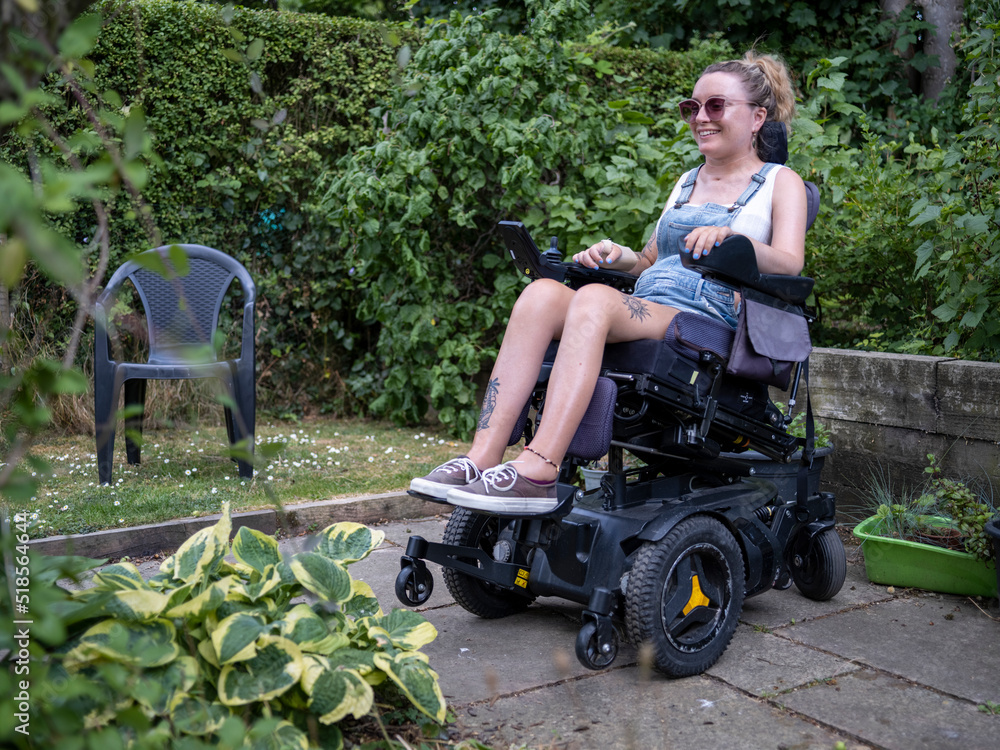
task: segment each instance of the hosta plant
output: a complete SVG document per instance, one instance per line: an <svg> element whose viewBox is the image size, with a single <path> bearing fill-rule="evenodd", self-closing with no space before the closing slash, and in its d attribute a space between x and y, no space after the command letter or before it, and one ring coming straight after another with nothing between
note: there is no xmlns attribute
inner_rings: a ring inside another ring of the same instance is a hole
<svg viewBox="0 0 1000 750"><path fill-rule="evenodd" d="M377 686L392 684L418 709L439 723L444 720L446 707L436 675L419 649L436 637L436 629L419 614L403 609L384 614L368 584L351 578L346 567L370 554L385 535L356 523L337 523L318 533L310 550L283 557L274 538L249 528L239 528L231 547L233 562L227 559L232 524L227 504L217 525L198 531L146 581L132 562L124 562L104 567L93 576L94 586L73 595L99 616L66 645L62 667L70 673L99 676L107 664L131 669L128 691L113 711L88 715L86 724L99 729L129 706L149 720L152 730L168 736L191 735L209 741L237 716L247 727L263 717L274 722L265 743L272 748L342 747L343 741L337 723L349 715L359 719L373 710ZM245 741L256 745L251 731Z"/></svg>

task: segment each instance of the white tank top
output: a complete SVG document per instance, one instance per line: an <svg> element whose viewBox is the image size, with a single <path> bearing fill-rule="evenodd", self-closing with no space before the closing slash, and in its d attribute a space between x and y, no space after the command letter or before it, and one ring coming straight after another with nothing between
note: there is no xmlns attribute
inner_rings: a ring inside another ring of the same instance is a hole
<svg viewBox="0 0 1000 750"><path fill-rule="evenodd" d="M777 165L778 168L771 169L765 177L765 181L754 196L741 210L730 226L734 234L741 234L769 245L772 238L772 197L777 175L780 170L789 168L783 165ZM675 204L680 194L684 182L693 169L683 175L676 183L665 205L665 210ZM695 207L702 204L687 203L688 206Z"/></svg>

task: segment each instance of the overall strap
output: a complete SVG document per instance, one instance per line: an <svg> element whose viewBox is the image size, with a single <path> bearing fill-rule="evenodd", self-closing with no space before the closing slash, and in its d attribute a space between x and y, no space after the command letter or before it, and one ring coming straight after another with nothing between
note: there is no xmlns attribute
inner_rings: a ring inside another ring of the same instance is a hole
<svg viewBox="0 0 1000 750"><path fill-rule="evenodd" d="M778 165L767 161L756 174L752 175L751 182L743 193L733 205L728 210L732 212L742 207L751 199L761 186L765 183L767 174Z"/></svg>
<svg viewBox="0 0 1000 750"><path fill-rule="evenodd" d="M689 201L702 165L700 165L689 172L688 176L682 184L681 188L681 192L677 200L674 205L675 209L680 208Z"/></svg>

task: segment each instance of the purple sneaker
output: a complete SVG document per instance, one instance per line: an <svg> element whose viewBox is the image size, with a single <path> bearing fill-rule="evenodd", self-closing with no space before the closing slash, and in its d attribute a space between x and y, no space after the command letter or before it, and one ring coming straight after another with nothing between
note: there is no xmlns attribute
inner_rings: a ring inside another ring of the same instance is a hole
<svg viewBox="0 0 1000 750"><path fill-rule="evenodd" d="M466 486L451 490L447 496L447 501L451 504L469 509L513 515L523 514L528 515L544 514L553 510L558 506L557 486L555 481L544 483L535 481L519 475L513 464L518 462L508 462L482 472L481 479Z"/></svg>
<svg viewBox="0 0 1000 750"><path fill-rule="evenodd" d="M459 456L437 467L426 476L412 479L409 490L445 501L450 490L470 484L480 479L481 473L472 460L465 456Z"/></svg>

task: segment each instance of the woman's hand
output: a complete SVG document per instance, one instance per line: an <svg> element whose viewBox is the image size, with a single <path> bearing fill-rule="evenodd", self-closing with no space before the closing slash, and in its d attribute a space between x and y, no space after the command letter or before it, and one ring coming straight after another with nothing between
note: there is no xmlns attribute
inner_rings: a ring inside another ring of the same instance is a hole
<svg viewBox="0 0 1000 750"><path fill-rule="evenodd" d="M573 261L590 268L597 269L611 269L627 271L634 267L638 259L637 254L629 248L614 243L609 239L605 239L596 243L585 250L573 256Z"/></svg>
<svg viewBox="0 0 1000 750"><path fill-rule="evenodd" d="M683 252L691 254L693 259L698 259L703 256L709 255L712 250L720 245L722 241L734 233L729 226L704 226L693 229L685 238Z"/></svg>

